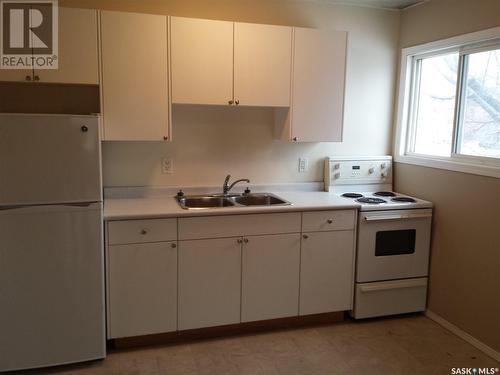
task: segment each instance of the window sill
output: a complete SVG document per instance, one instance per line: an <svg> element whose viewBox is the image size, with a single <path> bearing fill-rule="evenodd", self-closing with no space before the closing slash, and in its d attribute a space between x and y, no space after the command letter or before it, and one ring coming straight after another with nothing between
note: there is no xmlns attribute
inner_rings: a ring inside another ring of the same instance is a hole
<svg viewBox="0 0 500 375"><path fill-rule="evenodd" d="M497 178L500 178L500 167L491 165L464 162L464 161L445 158L437 158L412 155L395 155L394 160L399 163L415 165L439 169L443 169L453 171L472 174Z"/></svg>

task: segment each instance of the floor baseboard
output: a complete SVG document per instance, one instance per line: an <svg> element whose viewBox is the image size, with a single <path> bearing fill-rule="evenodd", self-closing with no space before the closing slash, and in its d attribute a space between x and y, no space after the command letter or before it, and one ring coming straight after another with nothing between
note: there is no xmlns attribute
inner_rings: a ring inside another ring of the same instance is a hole
<svg viewBox="0 0 500 375"><path fill-rule="evenodd" d="M425 315L429 318L461 338L469 343L487 355L499 362L500 362L500 353L484 343L472 336L455 325L451 323L442 317L435 313L430 310L426 310Z"/></svg>
<svg viewBox="0 0 500 375"><path fill-rule="evenodd" d="M327 313L298 316L251 322L240 323L229 325L194 329L164 333L112 339L108 341L108 349L127 349L145 346L168 344L233 336L237 335L252 334L274 330L295 328L343 322L345 315L344 311Z"/></svg>

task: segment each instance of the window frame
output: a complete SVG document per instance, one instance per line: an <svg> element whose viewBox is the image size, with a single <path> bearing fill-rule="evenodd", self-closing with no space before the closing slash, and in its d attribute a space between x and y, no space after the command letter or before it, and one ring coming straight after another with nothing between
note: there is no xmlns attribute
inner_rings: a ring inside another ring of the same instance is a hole
<svg viewBox="0 0 500 375"><path fill-rule="evenodd" d="M450 170L500 178L500 158L468 155L458 153L461 139L462 121L465 86L464 81L467 76L463 74L466 67L467 58L469 54L500 48L500 26L489 29L402 49L397 107L396 114L396 124L394 141L394 158L396 162ZM414 146L416 127L415 117L417 110L415 103L418 97L418 82L419 70L417 66L419 59L447 54L455 52L459 54L459 63L457 71L457 83L450 156L436 156L414 153Z"/></svg>

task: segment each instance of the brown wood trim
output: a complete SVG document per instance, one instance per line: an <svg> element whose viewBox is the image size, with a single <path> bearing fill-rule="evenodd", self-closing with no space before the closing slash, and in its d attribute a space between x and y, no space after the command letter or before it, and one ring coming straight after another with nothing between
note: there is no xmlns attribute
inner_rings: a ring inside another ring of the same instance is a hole
<svg viewBox="0 0 500 375"><path fill-rule="evenodd" d="M99 85L73 84L63 84L32 82L0 82L0 113L31 113L54 114L82 114L86 115L100 112L99 91Z"/></svg>
<svg viewBox="0 0 500 375"><path fill-rule="evenodd" d="M156 334L115 339L107 341L111 349L127 349L146 346L177 343L190 341L211 339L219 337L250 334L266 331L301 327L336 323L344 321L345 312L334 312L332 313L316 314L312 315L291 317L259 321L220 326Z"/></svg>

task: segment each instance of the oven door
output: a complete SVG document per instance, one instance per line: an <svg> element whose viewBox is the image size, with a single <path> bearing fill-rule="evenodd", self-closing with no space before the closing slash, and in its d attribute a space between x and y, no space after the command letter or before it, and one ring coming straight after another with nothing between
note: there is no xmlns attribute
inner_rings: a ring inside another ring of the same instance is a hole
<svg viewBox="0 0 500 375"><path fill-rule="evenodd" d="M432 209L415 209L411 210L401 210L361 212L359 219L356 282L366 282L421 277L428 275L428 270L432 213Z"/></svg>

